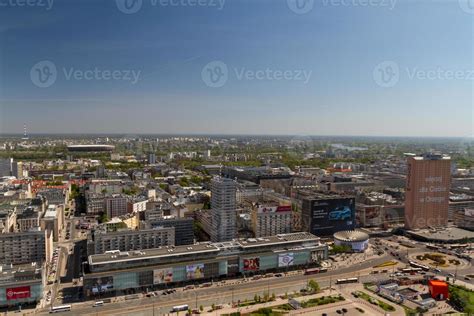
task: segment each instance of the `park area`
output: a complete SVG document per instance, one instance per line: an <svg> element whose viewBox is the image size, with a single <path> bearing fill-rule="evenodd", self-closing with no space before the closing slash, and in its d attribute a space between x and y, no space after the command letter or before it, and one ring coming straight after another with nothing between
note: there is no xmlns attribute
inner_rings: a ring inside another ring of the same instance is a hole
<svg viewBox="0 0 474 316"><path fill-rule="evenodd" d="M449 268L453 268L461 266L462 262L458 259L452 256L444 254L438 253L427 253L423 254L418 254L414 257L417 261L430 266L433 267Z"/></svg>

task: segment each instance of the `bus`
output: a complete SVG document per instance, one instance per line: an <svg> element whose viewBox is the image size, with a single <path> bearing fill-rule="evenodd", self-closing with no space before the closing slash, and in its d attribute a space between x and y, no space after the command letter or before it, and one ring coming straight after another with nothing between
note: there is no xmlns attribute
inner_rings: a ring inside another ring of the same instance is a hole
<svg viewBox="0 0 474 316"><path fill-rule="evenodd" d="M306 269L304 273L305 275L309 275L321 273L327 272L327 268L314 268L310 269Z"/></svg>
<svg viewBox="0 0 474 316"><path fill-rule="evenodd" d="M172 312L187 311L189 310L189 306L185 304L186 305L182 305L174 306L171 311Z"/></svg>
<svg viewBox="0 0 474 316"><path fill-rule="evenodd" d="M53 307L51 308L49 313L55 313L62 312L71 311L71 305L61 305L63 306L59 306Z"/></svg>
<svg viewBox="0 0 474 316"><path fill-rule="evenodd" d="M336 284L343 284L352 283L356 283L358 282L358 278L348 278L346 279L338 279L336 280Z"/></svg>
<svg viewBox="0 0 474 316"><path fill-rule="evenodd" d="M412 261L409 261L409 263L412 267L416 268L420 268L424 271L429 271L430 269L429 267L422 265Z"/></svg>
<svg viewBox="0 0 474 316"><path fill-rule="evenodd" d="M415 273L420 272L423 270L420 268L405 268L400 270L404 273Z"/></svg>

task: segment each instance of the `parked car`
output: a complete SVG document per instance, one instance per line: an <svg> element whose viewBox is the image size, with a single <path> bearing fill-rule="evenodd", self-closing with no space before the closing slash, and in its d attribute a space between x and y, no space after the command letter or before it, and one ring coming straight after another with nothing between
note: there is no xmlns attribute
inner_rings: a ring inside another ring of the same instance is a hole
<svg viewBox="0 0 474 316"><path fill-rule="evenodd" d="M328 216L329 220L348 220L352 218L352 213L351 209L347 206L343 206L343 207L336 208L336 209L330 212Z"/></svg>

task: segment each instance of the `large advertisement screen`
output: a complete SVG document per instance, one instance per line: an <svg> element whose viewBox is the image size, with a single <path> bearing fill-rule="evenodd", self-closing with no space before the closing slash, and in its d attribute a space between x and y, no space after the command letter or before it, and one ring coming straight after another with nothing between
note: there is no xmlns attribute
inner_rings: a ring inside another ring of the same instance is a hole
<svg viewBox="0 0 474 316"><path fill-rule="evenodd" d="M189 280L200 279L204 277L204 264L196 264L194 265L187 265L186 267L186 271L187 279Z"/></svg>
<svg viewBox="0 0 474 316"><path fill-rule="evenodd" d="M286 267L294 265L294 254L292 253L288 253L284 254L279 254L278 257L278 267Z"/></svg>
<svg viewBox="0 0 474 316"><path fill-rule="evenodd" d="M164 269L159 269L153 270L153 283L156 284L164 284L168 283L173 282L173 268L166 268Z"/></svg>
<svg viewBox="0 0 474 316"><path fill-rule="evenodd" d="M6 299L9 300L13 300L20 299L29 298L31 297L31 293L30 286L21 286L23 287L7 288L6 291Z"/></svg>
<svg viewBox="0 0 474 316"><path fill-rule="evenodd" d="M339 198L335 199L324 199L312 201L311 218L311 232L316 235L320 235L324 236L331 235L337 231L352 230L355 228L355 202L354 198Z"/></svg>
<svg viewBox="0 0 474 316"><path fill-rule="evenodd" d="M93 279L92 292L95 294L110 291L112 291L114 287L113 284L113 278L114 277L110 276L109 277L105 277Z"/></svg>
<svg viewBox="0 0 474 316"><path fill-rule="evenodd" d="M246 258L248 259L243 259L243 270L246 271L258 271L260 268L260 259L258 258Z"/></svg>

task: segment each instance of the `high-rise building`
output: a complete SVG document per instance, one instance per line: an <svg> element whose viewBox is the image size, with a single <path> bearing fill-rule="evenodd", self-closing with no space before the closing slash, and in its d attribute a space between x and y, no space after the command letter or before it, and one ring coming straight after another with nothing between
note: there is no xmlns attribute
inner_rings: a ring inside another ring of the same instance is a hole
<svg viewBox="0 0 474 316"><path fill-rule="evenodd" d="M24 167L22 162L12 161L11 167L12 169L12 176L17 177L15 178L20 179L24 177Z"/></svg>
<svg viewBox="0 0 474 316"><path fill-rule="evenodd" d="M148 156L147 158L148 164L156 164L156 154L152 152L151 152L147 154L149 155Z"/></svg>
<svg viewBox="0 0 474 316"><path fill-rule="evenodd" d="M229 241L236 237L237 208L236 201L236 183L231 179L220 177L214 177L211 182L211 200L212 228L210 234L211 240L214 242Z"/></svg>
<svg viewBox="0 0 474 316"><path fill-rule="evenodd" d="M451 182L451 158L437 154L425 154L427 155L409 157L407 163L406 195L405 196L405 227L411 229L446 226L448 222L449 194Z"/></svg>
<svg viewBox="0 0 474 316"><path fill-rule="evenodd" d="M12 163L12 159L10 158L5 158L7 159L1 158L0 161L0 177L9 176L11 176Z"/></svg>
<svg viewBox="0 0 474 316"><path fill-rule="evenodd" d="M128 202L127 197L120 195L111 195L113 196L108 196L105 200L105 212L109 218L117 217L120 216L124 215L128 213Z"/></svg>

